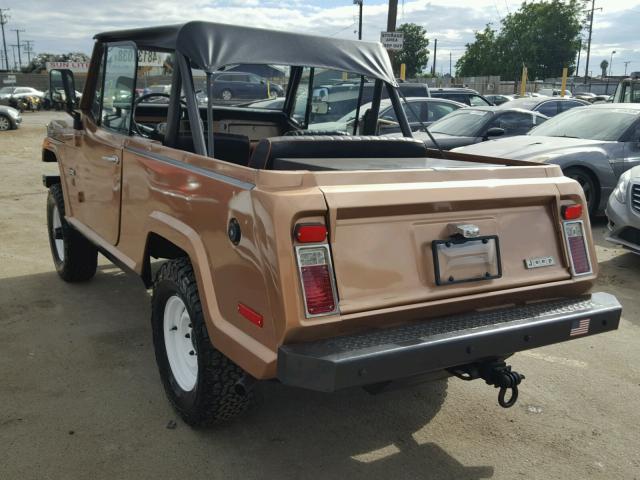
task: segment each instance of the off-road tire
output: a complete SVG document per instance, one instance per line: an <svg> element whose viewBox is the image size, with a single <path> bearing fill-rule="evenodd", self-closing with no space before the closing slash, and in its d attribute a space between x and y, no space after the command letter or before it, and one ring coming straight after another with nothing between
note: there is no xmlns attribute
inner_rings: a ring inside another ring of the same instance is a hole
<svg viewBox="0 0 640 480"><path fill-rule="evenodd" d="M62 279L68 282L82 282L90 280L96 274L97 264L97 248L65 220L65 207L62 189L60 183L50 186L47 202L47 222L49 242L54 263L57 272ZM53 223L54 214L56 207L59 214L60 222L59 232L61 233L63 242L63 258L60 258L55 242Z"/></svg>
<svg viewBox="0 0 640 480"><path fill-rule="evenodd" d="M164 388L169 400L182 419L191 426L208 426L229 420L243 413L253 402L253 394L250 390L247 395L236 394L235 383L246 374L241 368L220 352L212 345L204 320L196 282L192 266L187 257L168 261L161 266L154 280L152 302L152 324L153 338L156 360ZM169 298L177 295L184 302L192 325L191 337L193 346L197 356L197 377L194 388L190 391L184 391L177 382L171 369L166 350L164 335L164 310Z"/></svg>

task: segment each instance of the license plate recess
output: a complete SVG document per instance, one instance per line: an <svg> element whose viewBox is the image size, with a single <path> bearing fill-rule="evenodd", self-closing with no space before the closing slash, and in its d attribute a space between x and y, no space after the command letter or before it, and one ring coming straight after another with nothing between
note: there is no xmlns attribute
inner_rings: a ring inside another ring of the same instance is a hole
<svg viewBox="0 0 640 480"><path fill-rule="evenodd" d="M440 286L466 282L482 281L500 278L502 274L500 255L499 241L496 235L469 238L458 238L446 240L433 240L432 247L435 276L435 283Z"/></svg>

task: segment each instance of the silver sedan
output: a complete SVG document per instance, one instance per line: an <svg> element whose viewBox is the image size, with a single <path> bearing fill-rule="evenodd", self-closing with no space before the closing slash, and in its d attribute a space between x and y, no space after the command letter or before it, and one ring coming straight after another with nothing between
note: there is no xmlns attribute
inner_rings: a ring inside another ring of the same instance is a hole
<svg viewBox="0 0 640 480"><path fill-rule="evenodd" d="M584 189L590 213L601 212L605 208L607 200L617 183L619 177L630 168L640 164L640 104L604 104L576 108L556 116L530 131L527 135L484 142L454 150L466 153L516 159L553 163L561 167L565 175L578 181Z"/></svg>
<svg viewBox="0 0 640 480"><path fill-rule="evenodd" d="M620 178L615 189L609 198L606 211L610 233L607 240L613 243L627 248L636 253L640 253L640 165L624 172Z"/></svg>

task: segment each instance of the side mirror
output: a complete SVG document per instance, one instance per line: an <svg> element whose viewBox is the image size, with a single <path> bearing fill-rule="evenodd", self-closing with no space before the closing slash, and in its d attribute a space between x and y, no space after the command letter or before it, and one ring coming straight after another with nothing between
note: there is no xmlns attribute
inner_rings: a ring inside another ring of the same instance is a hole
<svg viewBox="0 0 640 480"><path fill-rule="evenodd" d="M327 102L320 101L318 102L313 102L312 105L312 110L311 108L312 113L317 114L323 115L327 114L329 109L328 104Z"/></svg>
<svg viewBox="0 0 640 480"><path fill-rule="evenodd" d="M51 104L60 103L64 105L66 112L70 114L74 119L74 129L81 129L82 125L80 115L75 109L76 101L76 93L73 72L67 69L52 69L49 75L49 100Z"/></svg>
<svg viewBox="0 0 640 480"><path fill-rule="evenodd" d="M492 127L487 130L485 134L485 139L502 136L505 134L505 130L502 128L496 127Z"/></svg>

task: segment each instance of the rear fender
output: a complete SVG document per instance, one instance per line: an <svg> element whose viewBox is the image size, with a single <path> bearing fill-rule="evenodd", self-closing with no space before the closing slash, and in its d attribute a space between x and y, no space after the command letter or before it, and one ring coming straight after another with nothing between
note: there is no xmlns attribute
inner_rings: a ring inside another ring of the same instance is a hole
<svg viewBox="0 0 640 480"><path fill-rule="evenodd" d="M277 352L271 350L223 318L220 311L215 292L215 283L209 268L209 260L203 243L198 233L185 223L163 212L153 211L147 220L145 231L169 242L186 253L192 264L208 332L213 345L225 355L230 358L242 368L256 378L269 378L275 376ZM144 261L141 268L144 272Z"/></svg>

